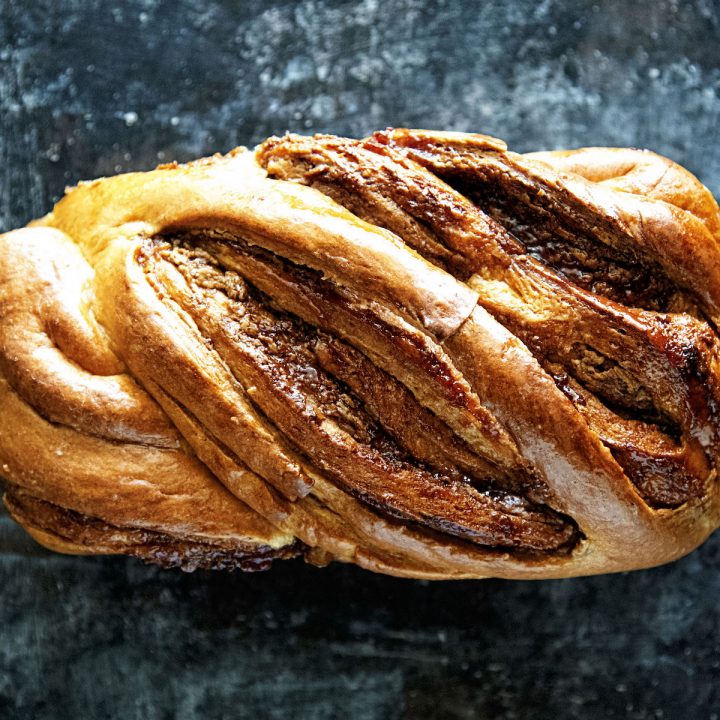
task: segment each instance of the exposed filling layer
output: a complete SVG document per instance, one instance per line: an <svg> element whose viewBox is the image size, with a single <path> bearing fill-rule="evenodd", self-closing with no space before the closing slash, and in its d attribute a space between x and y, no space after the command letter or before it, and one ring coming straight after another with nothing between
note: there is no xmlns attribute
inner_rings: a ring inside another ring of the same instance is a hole
<svg viewBox="0 0 720 720"><path fill-rule="evenodd" d="M718 391L711 368L717 357L717 341L707 324L692 317L698 313L692 301L654 264L621 243L611 222L592 214L560 190L546 187L521 173L503 153L495 149L477 157L472 151L424 149L422 139L408 138L410 160L385 137L369 141L289 136L264 143L258 157L271 176L312 185L365 219L393 231L433 263L445 253L444 266L479 292L481 305L525 343L551 375L611 452L649 504L660 507L675 506L704 493L714 473ZM474 200L475 204L415 164L416 160ZM672 315L653 312L659 309L686 310L691 315ZM652 312L625 306L648 307Z"/></svg>
<svg viewBox="0 0 720 720"><path fill-rule="evenodd" d="M468 143L466 147L447 145L441 140L435 142L431 136L415 137L411 131L399 135L379 133L375 136L380 143L399 144L410 156L467 197L497 221L521 242L527 253L584 289L628 306L663 312L699 312L692 298L678 287L656 261L631 243L615 217L599 212L564 187L562 182L547 180L542 173L531 170L514 154L495 149L478 149Z"/></svg>
<svg viewBox="0 0 720 720"><path fill-rule="evenodd" d="M472 179L447 178L455 187L488 213L522 243L526 252L582 288L625 305L658 311L682 311L692 307L656 263L646 260L640 261L630 250L623 251L603 240L614 231L611 227L599 228L596 218L589 219L571 204L562 204L543 187L529 182L503 165L489 162L479 173L473 173Z"/></svg>
<svg viewBox="0 0 720 720"><path fill-rule="evenodd" d="M279 261L290 275L289 264L243 245L238 238L233 244L209 236L164 237L148 241L139 260L163 291L166 302L171 302L194 322L210 348L221 357L260 414L276 427L289 444L345 490L386 514L475 543L491 547L513 547L539 551L570 547L578 536L573 524L544 506L532 502L508 488L527 480L527 468L514 468L520 477L489 459L477 455L436 416L418 403L412 393L363 355L324 328L320 330L279 309L277 302L254 286L254 277L263 280L258 264L276 272ZM244 278L227 264L243 268L251 282ZM312 303L312 294L304 293L304 303Z"/></svg>
<svg viewBox="0 0 720 720"><path fill-rule="evenodd" d="M3 501L14 519L30 531L37 530L78 546L87 547L89 552L130 555L167 568L177 567L187 571L198 569L260 571L270 569L273 560L290 558L301 554L299 542L276 550L268 546L230 541L206 541L198 539L182 538L158 532L135 528L117 527L78 512L58 506L35 497L14 486L8 486Z"/></svg>

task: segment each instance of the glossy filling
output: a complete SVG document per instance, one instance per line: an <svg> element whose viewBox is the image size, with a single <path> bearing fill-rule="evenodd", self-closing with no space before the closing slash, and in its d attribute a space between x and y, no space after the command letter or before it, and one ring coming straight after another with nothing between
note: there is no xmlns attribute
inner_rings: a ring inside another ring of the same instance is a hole
<svg viewBox="0 0 720 720"><path fill-rule="evenodd" d="M516 168L510 155L497 150L478 153L474 146L447 148L407 131L396 143L391 132L363 142L322 136L311 138L292 136L266 141L258 155L271 177L312 185L366 220L391 230L430 261L437 262L478 291L482 305L529 348L617 460L649 505L672 508L704 493L714 473L719 394L711 369L718 356L717 339L686 293L678 289L654 263L645 259L618 235L618 229L562 190L550 188Z"/></svg>
<svg viewBox="0 0 720 720"><path fill-rule="evenodd" d="M146 242L139 260L156 287L162 288L163 299L189 316L208 347L222 359L262 419L278 430L290 450L298 453L340 487L385 515L483 546L544 551L570 548L577 538L575 524L517 491L535 485L526 468L510 467L504 459L478 455L396 379L338 336L355 313L370 311L354 307L347 297L344 320L342 302L330 303L334 312L323 314L325 321L309 324L312 314L306 308L317 296L320 307L333 292L332 284L315 274L243 243L241 238L227 239L209 233L158 238ZM292 284L302 289L302 297L292 297ZM412 344L412 336L386 341ZM468 401L460 396L455 402L461 406ZM359 324L372 327L365 316ZM288 304L302 317L287 311Z"/></svg>

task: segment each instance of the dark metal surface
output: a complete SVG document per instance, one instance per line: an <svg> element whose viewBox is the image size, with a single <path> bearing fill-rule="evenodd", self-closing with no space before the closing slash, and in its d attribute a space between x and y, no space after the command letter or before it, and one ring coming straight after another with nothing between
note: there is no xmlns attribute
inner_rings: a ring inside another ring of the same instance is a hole
<svg viewBox="0 0 720 720"><path fill-rule="evenodd" d="M691 168L717 195L720 190L720 3L714 2L553 1L425 2L418 0L227 2L132 0L125 2L0 0L0 227L8 230L48 211L67 183L224 150L288 130L363 134L390 124L489 132L519 150L598 144L647 146ZM280 564L264 575L163 572L131 560L66 558L43 552L4 516L0 518L0 718L135 718L143 720L241 718L631 718L717 718L720 711L720 539L672 566L626 575L540 583L487 581L428 584L377 577L350 567L310 568L299 562Z"/></svg>

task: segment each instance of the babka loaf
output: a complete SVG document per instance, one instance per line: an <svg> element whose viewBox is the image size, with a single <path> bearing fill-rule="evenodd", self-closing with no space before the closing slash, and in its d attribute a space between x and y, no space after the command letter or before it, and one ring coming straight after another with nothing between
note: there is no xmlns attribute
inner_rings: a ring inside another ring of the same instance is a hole
<svg viewBox="0 0 720 720"><path fill-rule="evenodd" d="M255 149L79 184L43 219L0 237L0 475L7 479L5 502L12 516L43 545L65 553L125 553L170 567L265 569L276 559L303 556L312 563L351 562L374 571L415 578L553 578L643 568L678 558L702 543L720 522L717 474L719 431L720 210L709 191L691 174L663 157L641 150L597 148L520 155L488 136L396 129L358 140L328 136L271 138Z"/></svg>

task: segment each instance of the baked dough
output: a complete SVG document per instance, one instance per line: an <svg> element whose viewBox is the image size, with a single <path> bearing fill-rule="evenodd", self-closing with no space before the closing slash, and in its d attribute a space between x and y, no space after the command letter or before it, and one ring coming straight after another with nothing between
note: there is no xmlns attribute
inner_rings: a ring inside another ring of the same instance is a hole
<svg viewBox="0 0 720 720"><path fill-rule="evenodd" d="M717 472L720 401L717 328L720 315L720 210L708 190L688 172L665 158L640 150L598 148L519 155L487 136L397 129L356 140L328 136L271 138L255 149L88 182L69 191L48 216L0 237L0 473L8 482L5 501L10 512L41 544L64 553L127 553L168 567L265 569L275 559L302 555L312 563L351 562L375 571L416 578L550 578L629 570L674 560L701 544L720 523Z"/></svg>

